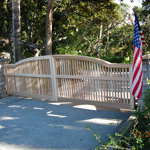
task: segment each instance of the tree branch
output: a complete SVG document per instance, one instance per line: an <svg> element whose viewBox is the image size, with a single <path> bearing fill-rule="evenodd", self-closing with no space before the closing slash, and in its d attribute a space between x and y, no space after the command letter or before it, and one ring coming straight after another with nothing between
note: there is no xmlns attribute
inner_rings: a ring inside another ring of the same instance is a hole
<svg viewBox="0 0 150 150"><path fill-rule="evenodd" d="M93 42L91 42L86 38L84 34L83 35L84 39L90 43L90 45L92 45L94 49L99 55L101 58L102 56L102 55L95 47L92 43Z"/></svg>
<svg viewBox="0 0 150 150"><path fill-rule="evenodd" d="M30 44L26 42L21 41L21 43L24 47L25 46L33 48L41 49L41 46L42 48L45 44L45 40L42 44L38 45L34 44L36 45Z"/></svg>
<svg viewBox="0 0 150 150"><path fill-rule="evenodd" d="M100 38L99 39L97 43L98 43L105 37L105 33L106 33L110 30L114 28L123 22L127 16L128 13L126 13L123 19L119 22L114 25L113 25L102 33L102 37Z"/></svg>
<svg viewBox="0 0 150 150"><path fill-rule="evenodd" d="M127 12L124 16L124 18L119 22L113 25L113 23L111 27L104 31L103 32L101 38L99 38L97 42L96 41L97 47L95 47L95 45L85 37L85 33L84 32L83 36L86 41L88 41L89 44L93 46L94 50L98 53L101 58L102 56L102 55L99 51L100 46L101 47L105 47L105 49L111 45L112 43L126 40L126 39L132 35L133 34L131 34L123 39L121 40L117 40L113 41L106 45L99 45L98 42L99 44L101 40L106 36L105 33L106 33L120 24L124 21L127 16L128 13Z"/></svg>
<svg viewBox="0 0 150 150"><path fill-rule="evenodd" d="M133 36L133 33L123 39L121 40L117 40L113 41L106 45L101 45L98 47L109 47L112 43L117 42L123 41L130 37L132 34Z"/></svg>
<svg viewBox="0 0 150 150"><path fill-rule="evenodd" d="M31 47L31 48L37 48L37 49L41 49L45 45L46 42L45 41L43 43L39 45L36 45L36 44L31 44L26 42L27 42L21 41L21 43L23 46ZM53 44L54 42L61 41L61 40L66 40L67 39L67 37L63 37L55 40L53 40ZM1 41L0 41L1 42ZM1 43L0 44L1 44Z"/></svg>

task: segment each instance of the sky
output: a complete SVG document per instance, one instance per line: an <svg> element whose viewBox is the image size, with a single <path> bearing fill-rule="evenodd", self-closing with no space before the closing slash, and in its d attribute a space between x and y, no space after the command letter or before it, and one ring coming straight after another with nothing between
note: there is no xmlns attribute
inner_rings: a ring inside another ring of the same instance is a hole
<svg viewBox="0 0 150 150"><path fill-rule="evenodd" d="M127 4L131 7L130 10L131 15L133 13L132 8L135 6L142 7L142 0L133 0L135 1L131 3L130 0L124 0L123 2ZM120 4L120 0L113 0L117 3Z"/></svg>

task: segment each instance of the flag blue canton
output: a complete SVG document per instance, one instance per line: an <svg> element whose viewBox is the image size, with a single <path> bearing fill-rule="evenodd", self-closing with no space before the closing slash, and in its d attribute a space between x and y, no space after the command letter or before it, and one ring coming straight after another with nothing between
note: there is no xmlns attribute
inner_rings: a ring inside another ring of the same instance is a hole
<svg viewBox="0 0 150 150"><path fill-rule="evenodd" d="M134 33L134 45L138 48L140 49L140 33L138 23L138 21L136 17L135 20L136 18L135 22Z"/></svg>

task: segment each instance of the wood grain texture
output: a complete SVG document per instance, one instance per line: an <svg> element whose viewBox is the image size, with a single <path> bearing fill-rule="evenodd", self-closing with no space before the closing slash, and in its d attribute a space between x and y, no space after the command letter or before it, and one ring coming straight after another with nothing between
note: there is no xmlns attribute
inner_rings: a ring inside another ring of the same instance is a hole
<svg viewBox="0 0 150 150"><path fill-rule="evenodd" d="M131 94L131 77L132 79L131 70L132 64L116 64L105 61L100 59L89 57L84 56L62 55L46 55L48 56L43 56L25 59L20 61L15 64L11 65L9 64L5 65L5 72L7 88L7 91L15 92L19 93L32 94L43 96L50 96L53 100L57 101L58 98L63 98L80 99L90 101L101 102L105 102L117 104L121 104L120 106L124 104L128 105L132 108L134 107L133 98Z"/></svg>

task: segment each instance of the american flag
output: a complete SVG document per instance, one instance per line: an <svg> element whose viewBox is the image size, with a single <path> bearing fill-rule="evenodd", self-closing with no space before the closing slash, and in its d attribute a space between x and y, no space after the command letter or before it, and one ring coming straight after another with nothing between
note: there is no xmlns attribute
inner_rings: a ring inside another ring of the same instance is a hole
<svg viewBox="0 0 150 150"><path fill-rule="evenodd" d="M133 54L133 67L132 84L132 95L136 97L136 98L140 98L142 91L143 84L142 67L142 58L143 50L143 46L145 43L144 35L143 34L140 26L139 23L136 13L135 14L135 18L134 33L134 37Z"/></svg>

